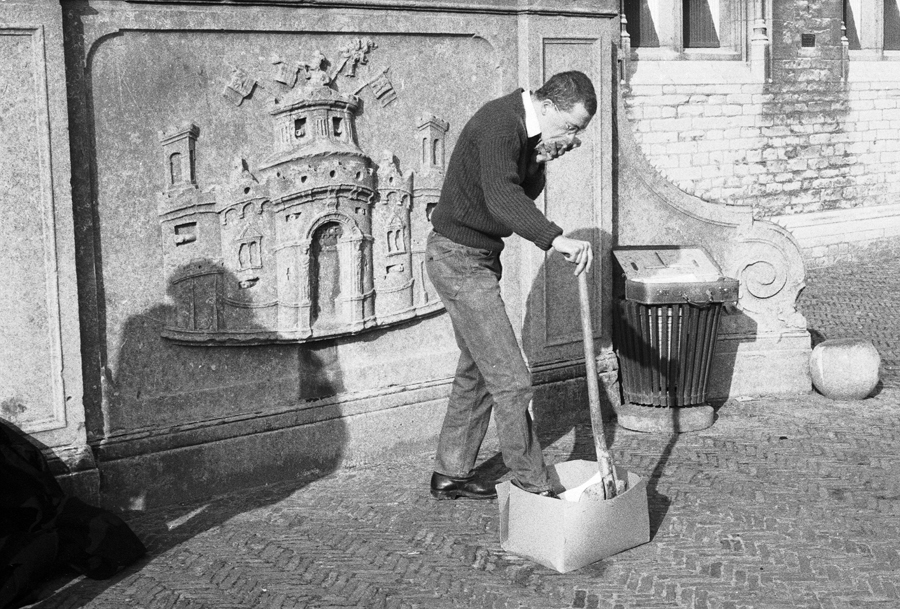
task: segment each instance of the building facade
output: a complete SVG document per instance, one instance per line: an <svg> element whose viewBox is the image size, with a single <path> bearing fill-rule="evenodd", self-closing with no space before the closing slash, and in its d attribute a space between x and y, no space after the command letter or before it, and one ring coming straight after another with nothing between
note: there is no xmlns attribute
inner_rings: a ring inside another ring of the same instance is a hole
<svg viewBox="0 0 900 609"><path fill-rule="evenodd" d="M807 265L826 265L850 258L896 251L900 225L900 16L897 0L810 0L779 2L768 0L624 0L623 46L628 46L626 107L642 149L654 167L686 192L720 204L752 208L755 217L768 218L788 228L799 239Z"/></svg>

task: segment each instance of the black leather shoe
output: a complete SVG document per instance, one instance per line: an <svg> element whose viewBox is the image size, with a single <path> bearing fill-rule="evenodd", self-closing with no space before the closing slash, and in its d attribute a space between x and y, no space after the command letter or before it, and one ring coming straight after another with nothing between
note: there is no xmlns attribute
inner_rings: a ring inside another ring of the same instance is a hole
<svg viewBox="0 0 900 609"><path fill-rule="evenodd" d="M524 491L538 496L550 498L555 499L560 499L557 493L551 489L546 490L542 491L534 491L528 490L524 488L515 480L511 480L512 484Z"/></svg>
<svg viewBox="0 0 900 609"><path fill-rule="evenodd" d="M460 497L474 499L492 499L498 497L494 485L477 480L474 476L467 478L453 478L434 471L431 481L431 495L437 499L456 499Z"/></svg>

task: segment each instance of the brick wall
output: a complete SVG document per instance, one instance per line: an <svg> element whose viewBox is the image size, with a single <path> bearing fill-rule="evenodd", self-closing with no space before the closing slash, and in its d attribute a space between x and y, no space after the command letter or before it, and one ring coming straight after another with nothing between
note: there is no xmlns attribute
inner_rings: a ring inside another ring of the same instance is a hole
<svg viewBox="0 0 900 609"><path fill-rule="evenodd" d="M659 62L655 65L638 66L626 94L626 109L646 156L665 176L688 192L710 201L753 207L757 218L900 203L900 62L885 61L875 70L881 75L866 81L866 64L849 62L850 79L845 82L842 39L843 0L787 0L772 3L768 37L771 43L771 81L765 84L740 75L747 69L742 62L728 67L716 61L701 67L684 66L684 62Z"/></svg>
<svg viewBox="0 0 900 609"><path fill-rule="evenodd" d="M804 80L800 71L796 80L773 84L633 84L625 97L627 116L632 120L637 138L650 162L681 189L707 200L753 207L758 217L885 204L900 202L900 74L897 81L852 82Z"/></svg>
<svg viewBox="0 0 900 609"><path fill-rule="evenodd" d="M841 81L843 49L841 42L842 34L843 0L779 0L772 3L772 28L770 34L773 54L772 73L773 80L778 83L821 81ZM804 36L813 38L805 46L803 42Z"/></svg>

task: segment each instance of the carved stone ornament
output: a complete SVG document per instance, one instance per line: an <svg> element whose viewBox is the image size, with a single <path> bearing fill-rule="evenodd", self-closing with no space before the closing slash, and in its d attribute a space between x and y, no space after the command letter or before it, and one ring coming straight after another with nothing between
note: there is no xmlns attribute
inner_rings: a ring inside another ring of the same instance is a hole
<svg viewBox="0 0 900 609"><path fill-rule="evenodd" d="M402 174L391 151L385 152L377 164L357 144L355 118L361 102L356 95L338 92L332 85L343 69L351 77L376 44L361 38L341 48L341 61L332 73L325 55L316 50L309 61L290 63L276 56L272 78L291 89L270 103L274 139L271 153L258 161L235 155L227 183L199 189L195 163L200 128L191 122L161 134L165 188L157 197L170 310L162 336L179 342L209 344L250 344L309 341L356 333L442 310L442 305L424 271L425 238L431 226L427 217L438 198L444 170L444 140L449 126L445 121L426 113L415 133L423 152L419 165L422 178L415 184L412 170ZM228 88L230 98L244 100L251 92L257 79L236 67Z"/></svg>
<svg viewBox="0 0 900 609"><path fill-rule="evenodd" d="M271 62L274 68L273 79L277 82L281 83L289 87L293 87L297 80L297 73L299 69L299 65L286 63L282 58L276 56L272 58Z"/></svg>
<svg viewBox="0 0 900 609"><path fill-rule="evenodd" d="M236 105L240 105L252 92L257 82L256 79L251 76L245 71L238 68L234 68L228 82L223 90L223 95Z"/></svg>

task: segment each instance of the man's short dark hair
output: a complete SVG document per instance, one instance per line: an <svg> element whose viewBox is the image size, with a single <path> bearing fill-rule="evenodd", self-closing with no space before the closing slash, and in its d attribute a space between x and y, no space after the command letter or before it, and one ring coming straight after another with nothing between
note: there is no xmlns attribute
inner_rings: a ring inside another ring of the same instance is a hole
<svg viewBox="0 0 900 609"><path fill-rule="evenodd" d="M540 87L535 93L535 97L541 100L551 100L561 111L570 111L574 105L581 103L591 117L596 113L597 103L595 91L591 80L583 73L579 71L567 71L555 74Z"/></svg>

